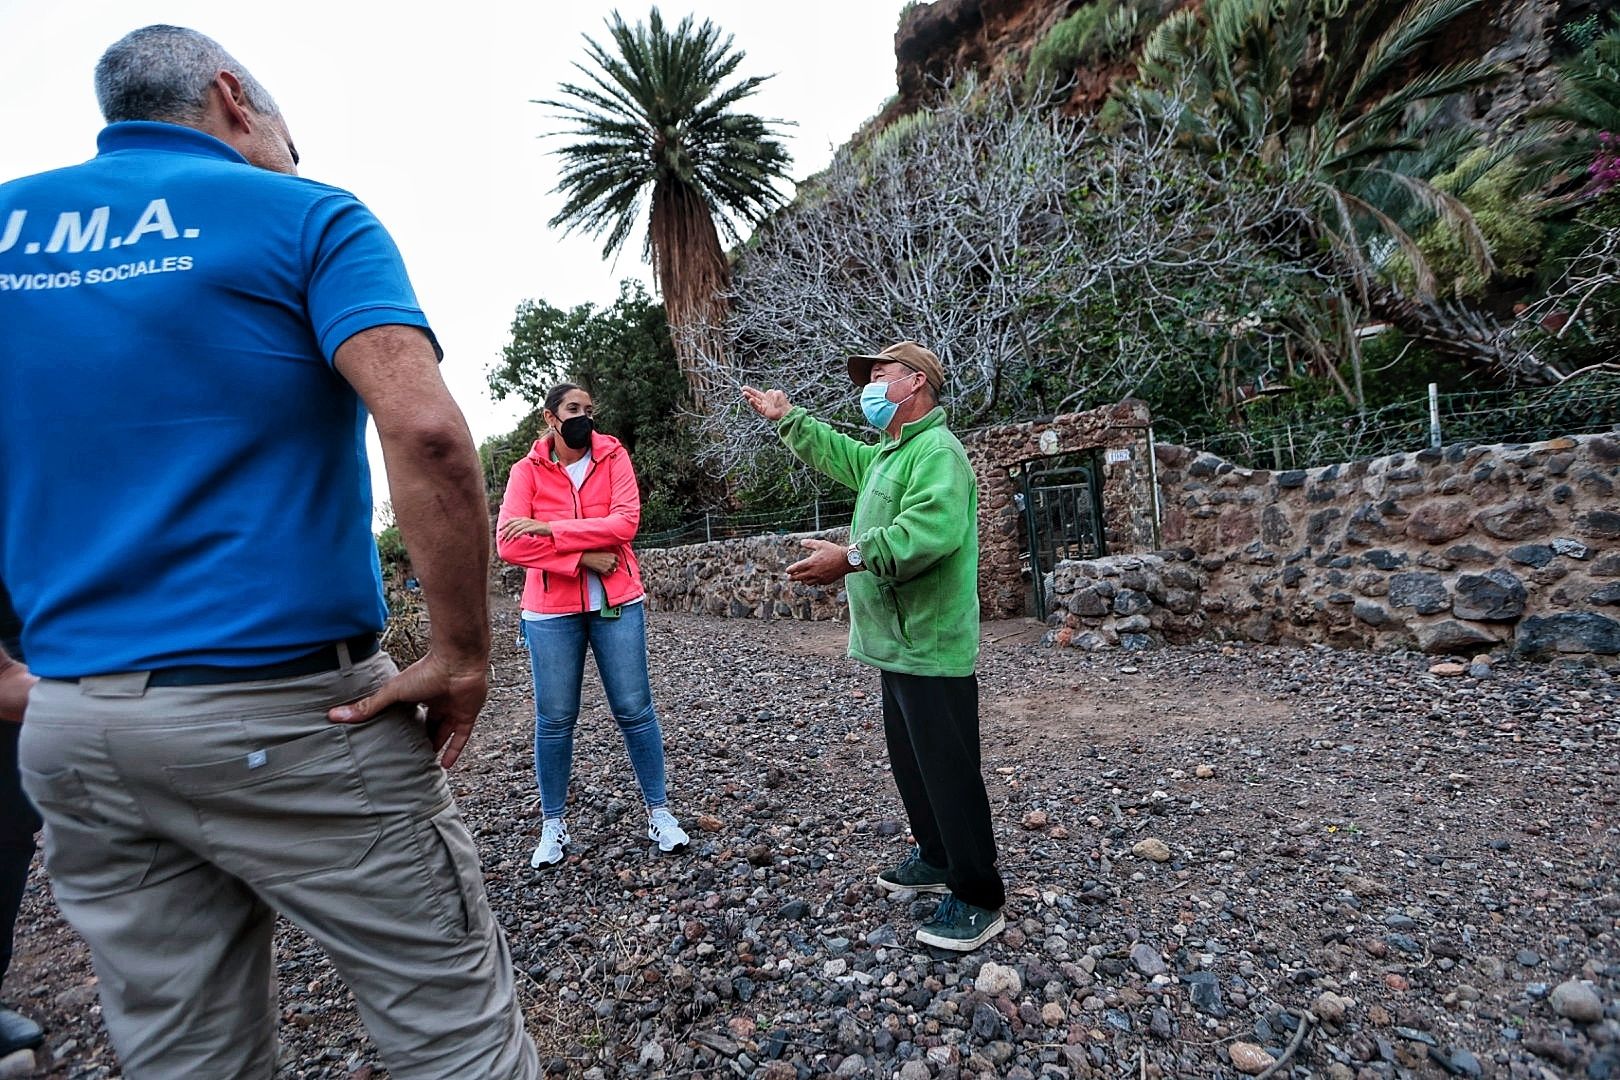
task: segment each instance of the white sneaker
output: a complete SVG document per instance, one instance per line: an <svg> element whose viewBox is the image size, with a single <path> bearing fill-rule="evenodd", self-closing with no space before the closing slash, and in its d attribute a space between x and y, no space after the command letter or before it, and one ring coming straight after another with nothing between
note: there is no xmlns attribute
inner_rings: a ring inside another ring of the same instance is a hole
<svg viewBox="0 0 1620 1080"><path fill-rule="evenodd" d="M536 869L560 863L564 857L564 847L571 842L565 822L561 818L544 820L541 837L531 857L531 867Z"/></svg>
<svg viewBox="0 0 1620 1080"><path fill-rule="evenodd" d="M681 828L676 819L667 809L661 807L650 812L647 834L649 839L657 842L660 851L666 853L684 849L688 846L690 839L687 833Z"/></svg>

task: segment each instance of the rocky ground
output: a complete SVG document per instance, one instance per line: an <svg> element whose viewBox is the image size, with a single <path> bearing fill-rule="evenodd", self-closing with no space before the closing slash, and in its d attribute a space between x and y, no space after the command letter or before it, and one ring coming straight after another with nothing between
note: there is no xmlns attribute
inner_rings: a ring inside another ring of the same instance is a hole
<svg viewBox="0 0 1620 1080"><path fill-rule="evenodd" d="M1271 1057L1287 1058L1272 1076L1620 1077L1620 680L1597 671L1510 663L1430 674L1433 657L1208 645L1128 655L1043 649L1034 623L988 624L982 669L985 767L1009 886L1008 931L977 955L936 954L911 939L931 900L879 895L871 876L907 853L906 827L887 773L875 674L842 657L842 626L654 616L649 640L677 810L695 837L688 854L659 857L645 840L632 777L598 689L587 689L570 815L575 854L563 867L536 873L527 864L539 822L531 768L528 674L505 612L490 710L469 762L453 776L523 980L530 1027L553 1074L592 1077L1112 1077L1216 1077L1263 1073ZM51 1029L37 1075L81 1079L118 1074L99 1023L88 959L36 877L26 901L9 995ZM384 1078L332 967L290 927L279 938L286 1078Z"/></svg>

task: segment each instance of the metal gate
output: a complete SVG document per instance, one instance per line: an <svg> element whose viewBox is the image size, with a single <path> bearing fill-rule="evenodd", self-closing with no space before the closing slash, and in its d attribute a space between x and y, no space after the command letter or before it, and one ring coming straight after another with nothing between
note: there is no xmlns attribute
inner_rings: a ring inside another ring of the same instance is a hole
<svg viewBox="0 0 1620 1080"><path fill-rule="evenodd" d="M1101 525L1101 482L1095 453L1083 453L1040 459L1024 465L1022 502L1025 518L1029 560L1037 617L1044 621L1047 615L1044 576L1061 560L1097 558L1106 552Z"/></svg>

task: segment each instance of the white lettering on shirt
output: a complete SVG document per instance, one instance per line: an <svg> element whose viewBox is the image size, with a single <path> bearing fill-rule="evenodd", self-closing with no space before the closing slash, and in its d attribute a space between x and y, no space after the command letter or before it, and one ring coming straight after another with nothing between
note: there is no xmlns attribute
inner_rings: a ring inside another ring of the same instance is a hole
<svg viewBox="0 0 1620 1080"><path fill-rule="evenodd" d="M127 281L147 275L191 271L194 267L194 258L188 255L149 259L104 267L93 268L82 272L78 270L34 274L0 273L0 291L31 291L72 288L83 286Z"/></svg>
<svg viewBox="0 0 1620 1080"><path fill-rule="evenodd" d="M7 251L14 246L21 232L21 228L27 216L27 210L14 210L8 216L5 230L0 236L0 253Z"/></svg>
<svg viewBox="0 0 1620 1080"><path fill-rule="evenodd" d="M124 246L134 244L144 235L155 232L160 234L164 239L171 240L179 238L179 233L165 199L157 198L150 202L135 226L123 239Z"/></svg>
<svg viewBox="0 0 1620 1080"><path fill-rule="evenodd" d="M46 253L56 253L62 251L65 245L69 253L78 253L86 250L99 251L104 247L110 212L110 206L101 206L92 211L88 225L82 223L80 213L76 211L66 211L59 214L55 229L45 249Z"/></svg>
<svg viewBox="0 0 1620 1080"><path fill-rule="evenodd" d="M137 243L144 237L155 235L165 240L197 240L202 234L198 227L178 227L166 197L149 200L133 226L126 232L113 222L114 211L110 205L76 210L0 209L0 254L14 251L19 254L34 255L78 254L118 248ZM54 223L47 238L45 232L46 223Z"/></svg>

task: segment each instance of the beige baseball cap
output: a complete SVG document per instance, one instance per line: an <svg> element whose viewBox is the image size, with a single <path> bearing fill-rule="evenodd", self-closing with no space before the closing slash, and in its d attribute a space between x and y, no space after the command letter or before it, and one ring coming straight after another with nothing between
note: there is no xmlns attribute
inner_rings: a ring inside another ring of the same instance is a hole
<svg viewBox="0 0 1620 1080"><path fill-rule="evenodd" d="M895 362L925 375L927 381L937 394L944 386L944 371L936 354L914 341L906 340L891 345L874 355L853 355L847 358L847 370L853 383L858 386L865 386L870 380L870 371L874 364L885 362Z"/></svg>

